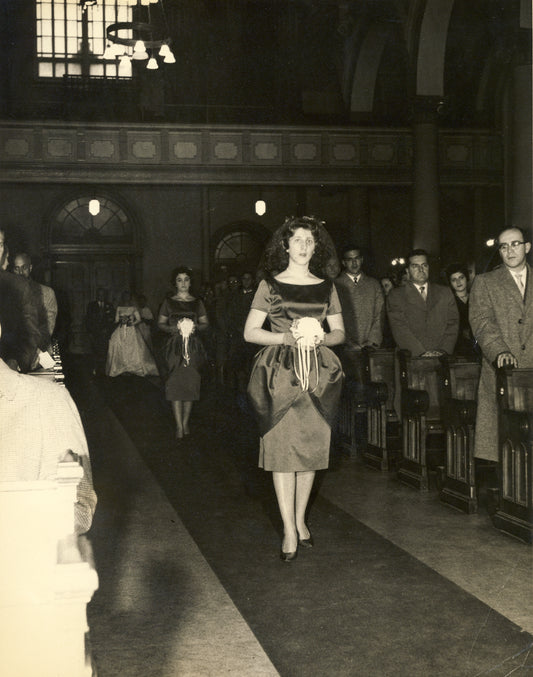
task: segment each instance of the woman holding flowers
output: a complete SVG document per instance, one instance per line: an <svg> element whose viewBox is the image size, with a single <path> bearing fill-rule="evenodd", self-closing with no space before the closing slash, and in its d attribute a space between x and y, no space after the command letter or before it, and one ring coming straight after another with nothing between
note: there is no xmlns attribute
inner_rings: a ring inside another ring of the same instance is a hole
<svg viewBox="0 0 533 677"><path fill-rule="evenodd" d="M198 333L208 326L207 313L201 300L190 295L191 277L191 270L184 266L173 269L171 281L177 292L163 300L158 319L158 328L170 335L165 345L164 352L168 373L165 385L166 399L171 402L176 424L176 439L180 440L189 433L189 421L193 402L200 399L201 375L200 371L205 361L205 352Z"/></svg>
<svg viewBox="0 0 533 677"><path fill-rule="evenodd" d="M258 286L244 330L244 340L265 346L256 357L249 382L248 392L257 416L261 438L259 466L273 473L273 481L284 529L280 558L287 562L296 559L299 546L311 548L313 541L306 523L306 510L316 471L328 467L331 430L341 391L343 374L339 360L330 347L344 342L344 328L339 300L333 283L324 276L325 266L335 253L322 222L313 217L289 217L273 237L264 255L263 267L268 276ZM262 327L268 317L269 329Z"/></svg>

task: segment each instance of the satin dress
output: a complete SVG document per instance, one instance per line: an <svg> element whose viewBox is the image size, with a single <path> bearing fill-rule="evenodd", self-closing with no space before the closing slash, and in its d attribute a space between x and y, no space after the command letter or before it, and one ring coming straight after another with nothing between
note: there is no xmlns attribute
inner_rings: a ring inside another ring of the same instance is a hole
<svg viewBox="0 0 533 677"><path fill-rule="evenodd" d="M151 349L147 344L134 321L139 322L140 318L137 308L131 306L118 306L116 313L116 322L120 322L119 326L114 330L109 342L106 365L106 375L115 377L123 373L129 373L141 376L158 376L158 370Z"/></svg>
<svg viewBox="0 0 533 677"><path fill-rule="evenodd" d="M182 335L178 333L170 335L165 345L164 352L168 375L165 385L166 399L170 401L196 401L200 399L201 377L201 370L206 361L206 353L197 329L189 338L186 352ZM167 298L161 306L160 314L168 317L168 324L175 327L181 318L189 318L197 324L199 317L206 316L205 308L201 300L183 301Z"/></svg>
<svg viewBox="0 0 533 677"><path fill-rule="evenodd" d="M311 471L328 468L331 430L335 418L342 387L343 373L341 364L334 352L324 345L316 346L316 361L313 353L310 360L309 387L304 391L296 375L298 357L296 347L283 345L265 346L256 356L248 387L248 394L257 418L260 434L259 466L268 471L283 472ZM288 332L294 319L313 317L324 326L327 316L342 313L336 289L329 280L313 285L297 285L282 283L272 278L260 283L252 303L253 308L267 313L271 331L282 333Z"/></svg>

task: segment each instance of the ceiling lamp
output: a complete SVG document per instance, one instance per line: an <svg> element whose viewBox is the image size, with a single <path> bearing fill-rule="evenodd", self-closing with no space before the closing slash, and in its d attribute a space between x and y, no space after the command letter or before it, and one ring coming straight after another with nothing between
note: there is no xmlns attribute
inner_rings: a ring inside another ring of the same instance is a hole
<svg viewBox="0 0 533 677"><path fill-rule="evenodd" d="M109 59L120 57L120 75L125 72L124 54L129 59L137 61L147 61L146 69L155 70L159 68L158 60L166 64L176 63L175 57L170 48L171 39L168 35L168 29L162 0L133 0L129 4L133 5L134 18L143 20L117 22L107 26L106 33L108 44L102 58Z"/></svg>

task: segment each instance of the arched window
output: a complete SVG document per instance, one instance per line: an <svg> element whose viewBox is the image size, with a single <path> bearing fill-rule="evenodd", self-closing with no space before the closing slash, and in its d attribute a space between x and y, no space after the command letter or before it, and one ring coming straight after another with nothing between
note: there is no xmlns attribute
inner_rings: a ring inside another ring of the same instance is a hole
<svg viewBox="0 0 533 677"><path fill-rule="evenodd" d="M50 227L50 244L53 249L54 245L95 244L103 245L112 244L132 245L134 236L132 225L123 209L109 198L101 196L84 196L70 201L55 214Z"/></svg>
<svg viewBox="0 0 533 677"><path fill-rule="evenodd" d="M216 272L224 270L229 272L238 274L245 270L250 270L255 271L258 265L264 246L265 236L255 232L248 228L241 226L238 230L237 227L221 237L215 247L214 254L214 262Z"/></svg>

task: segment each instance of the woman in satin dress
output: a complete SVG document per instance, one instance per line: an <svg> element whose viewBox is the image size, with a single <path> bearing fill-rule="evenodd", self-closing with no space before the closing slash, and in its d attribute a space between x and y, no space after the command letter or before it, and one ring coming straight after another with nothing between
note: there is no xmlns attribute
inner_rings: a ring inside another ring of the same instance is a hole
<svg viewBox="0 0 533 677"><path fill-rule="evenodd" d="M190 432L189 423L193 402L200 399L201 379L201 372L206 360L205 350L198 334L208 327L207 315L203 302L190 294L191 278L191 270L183 265L173 269L171 278L177 292L164 300L159 311L158 328L169 335L164 348L167 371L165 386L166 399L171 402L176 425L176 440L180 440ZM188 330L184 330L188 323Z"/></svg>
<svg viewBox="0 0 533 677"><path fill-rule="evenodd" d="M340 303L332 280L325 279L324 268L332 254L329 238L321 222L313 217L289 217L275 234L265 254L263 267L268 276L260 282L245 325L244 336L246 341L265 346L255 358L248 388L248 393L259 424L261 436L259 466L271 472L284 530L280 556L283 561L289 562L297 558L298 546L312 547L313 540L306 522L306 511L316 470L328 468L331 431L341 391L343 376L341 363L330 347L343 343L345 335ZM268 328L263 328L268 318Z"/></svg>

